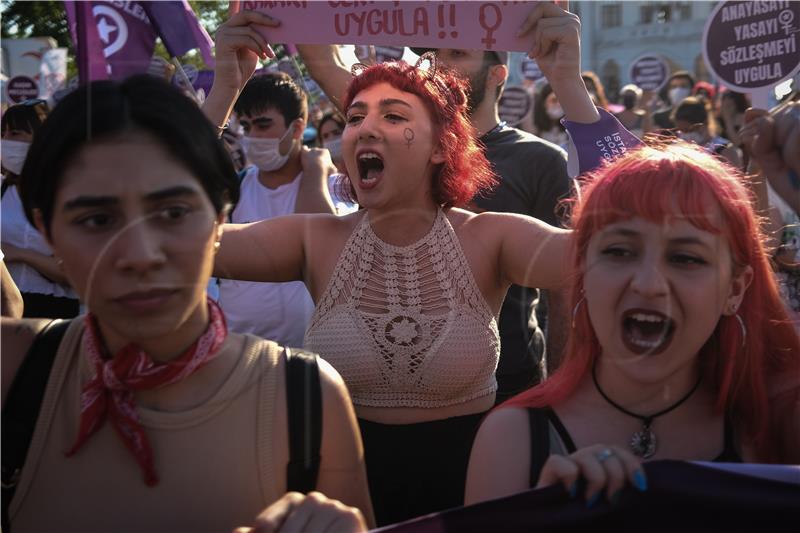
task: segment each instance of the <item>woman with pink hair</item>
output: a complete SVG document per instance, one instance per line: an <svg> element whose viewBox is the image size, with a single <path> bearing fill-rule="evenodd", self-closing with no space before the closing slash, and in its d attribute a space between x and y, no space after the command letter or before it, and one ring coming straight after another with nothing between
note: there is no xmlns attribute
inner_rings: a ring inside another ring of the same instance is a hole
<svg viewBox="0 0 800 533"><path fill-rule="evenodd" d="M613 504L627 482L641 490L648 488L641 461L660 459L800 463L800 342L783 305L762 243L763 239L743 177L737 170L691 145L679 141L673 144L616 148L621 154L585 177L582 197L574 208L571 271L573 329L562 366L546 382L509 400L485 419L472 447L465 502L473 503L559 482L575 496L580 478L586 481L584 496L591 507L604 495ZM567 126L578 147L582 168L593 168L593 151L581 148L587 127L624 132L606 113L592 112L588 94L581 90L577 17L550 3L541 3L524 25L534 36L533 54L552 84L569 89L558 94L570 121Z"/></svg>

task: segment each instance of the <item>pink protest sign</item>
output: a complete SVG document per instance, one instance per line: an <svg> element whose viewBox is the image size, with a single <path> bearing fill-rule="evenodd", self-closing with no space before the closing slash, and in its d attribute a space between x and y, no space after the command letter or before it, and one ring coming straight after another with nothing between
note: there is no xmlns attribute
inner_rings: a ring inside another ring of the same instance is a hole
<svg viewBox="0 0 800 533"><path fill-rule="evenodd" d="M412 45L416 46L515 51L529 51L531 43L530 37L516 38L517 31L537 2L533 1L460 2L444 1L242 1L241 9L262 11L282 21L280 27L270 29L264 33L269 42L294 42L300 44L359 44Z"/></svg>

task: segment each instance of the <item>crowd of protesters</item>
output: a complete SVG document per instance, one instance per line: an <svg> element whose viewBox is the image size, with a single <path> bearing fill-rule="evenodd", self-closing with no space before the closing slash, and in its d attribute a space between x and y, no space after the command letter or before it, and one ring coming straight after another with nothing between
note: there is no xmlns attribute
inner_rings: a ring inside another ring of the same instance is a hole
<svg viewBox="0 0 800 533"><path fill-rule="evenodd" d="M629 84L610 96L595 73L580 70L579 18L552 3L539 3L521 26L545 79L534 86L532 119L513 127L500 120L498 106L509 72L507 52L416 48L420 61L344 66L334 46L299 46L310 73L326 95L311 107L301 86L284 73L253 73L273 53L263 36L278 22L262 12L236 12L216 33L215 82L201 109L175 87L148 75L83 85L51 109L41 100L11 106L2 116L3 529L14 531L223 531L249 525L256 531L360 531L555 484L591 507L605 499L612 508L626 490L648 491L647 462L654 460L800 464L800 105L797 88L773 111L751 109L747 97L675 71L659 95ZM610 134L626 149L608 162L598 148Z"/></svg>

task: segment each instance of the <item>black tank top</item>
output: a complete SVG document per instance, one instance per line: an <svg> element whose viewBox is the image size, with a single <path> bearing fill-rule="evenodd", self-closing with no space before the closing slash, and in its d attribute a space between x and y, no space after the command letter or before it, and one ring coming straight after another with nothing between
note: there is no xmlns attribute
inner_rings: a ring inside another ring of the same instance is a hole
<svg viewBox="0 0 800 533"><path fill-rule="evenodd" d="M577 449L569 433L554 411L550 408L527 408L531 440L531 462L529 487L535 487L538 481L541 470L550 454L550 424L554 428L566 448L568 454L574 453ZM734 441L733 428L727 416L724 423L724 444L723 451L712 462L741 463L742 460L735 448Z"/></svg>

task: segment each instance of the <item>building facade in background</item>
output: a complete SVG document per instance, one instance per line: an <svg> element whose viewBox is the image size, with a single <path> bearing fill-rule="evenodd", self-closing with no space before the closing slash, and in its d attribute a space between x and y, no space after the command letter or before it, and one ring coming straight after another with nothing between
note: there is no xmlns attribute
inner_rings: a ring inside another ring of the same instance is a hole
<svg viewBox="0 0 800 533"><path fill-rule="evenodd" d="M629 70L631 62L645 53L657 54L669 64L673 72L679 70L688 70L698 80L713 81L704 63L701 48L704 25L716 2L708 1L578 1L570 2L570 10L579 15L582 22L582 65L584 69L596 72L601 79L610 98L616 100L619 89L630 81Z"/></svg>

